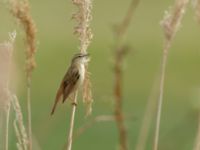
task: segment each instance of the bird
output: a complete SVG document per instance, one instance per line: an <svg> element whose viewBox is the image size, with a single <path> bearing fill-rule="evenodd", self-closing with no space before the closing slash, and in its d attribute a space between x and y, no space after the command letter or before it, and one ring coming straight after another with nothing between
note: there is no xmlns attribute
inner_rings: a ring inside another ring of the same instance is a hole
<svg viewBox="0 0 200 150"><path fill-rule="evenodd" d="M61 99L62 96L62 98L63 104L67 98L78 89L83 82L84 80L85 73L85 69L84 65L89 61L89 54L87 53L78 53L74 55L71 61L71 64L68 69L66 73L61 82L56 95L55 100L51 113L51 115L53 115L55 111L56 107L58 103Z"/></svg>

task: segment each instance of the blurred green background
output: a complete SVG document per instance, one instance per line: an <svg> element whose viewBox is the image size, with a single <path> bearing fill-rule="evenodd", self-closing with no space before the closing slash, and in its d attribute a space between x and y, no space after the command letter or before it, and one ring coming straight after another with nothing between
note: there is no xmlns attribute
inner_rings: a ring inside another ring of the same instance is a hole
<svg viewBox="0 0 200 150"><path fill-rule="evenodd" d="M32 85L32 117L34 140L34 149L49 150L55 150L62 149L66 140L69 124L70 104L58 105L55 115L51 118L50 113L55 96L56 91L74 53L78 51L78 40L73 34L74 21L70 19L72 14L76 11L70 0L52 1L42 0L30 0L32 14L37 26L37 51L36 55L37 67L33 72ZM200 73L199 69L200 63L200 26L195 19L195 12L191 4L189 4L180 29L177 34L172 44L169 55L166 74L163 108L161 121L159 150L190 150L193 148L197 129L198 115L198 109L200 109ZM140 129L148 98L150 94L159 70L162 55L163 39L163 33L159 24L164 15L164 11L174 4L173 0L162 1L158 0L151 1L147 0L141 0L137 8L126 37L126 43L132 47L132 51L127 55L124 65L124 69L123 98L124 102L123 106L124 114L134 116L126 120L128 135L129 149L135 149ZM120 22L124 16L131 1L132 0L93 0L93 13L92 27L94 38L88 50L92 57L89 68L91 75L94 99L93 110L93 114L89 118L85 118L85 109L80 97L75 123L75 130L83 125L92 118L99 115L112 115L114 106L113 95L114 74L113 76L113 52L112 47L114 43L112 28L113 25ZM11 81L17 85L13 88L17 93L19 99L24 113L24 119L26 123L26 93L24 69L24 49L23 32L10 14L4 1L0 2L0 41L8 40L8 32L17 30L17 36L16 47L14 53L16 72L18 80ZM73 146L74 150L86 149L91 150L112 150L118 148L118 134L115 122L106 122L96 123L74 141ZM148 150L152 149L154 123L153 122L148 139L146 149ZM16 149L15 144L16 140L13 128L10 131L10 149Z"/></svg>

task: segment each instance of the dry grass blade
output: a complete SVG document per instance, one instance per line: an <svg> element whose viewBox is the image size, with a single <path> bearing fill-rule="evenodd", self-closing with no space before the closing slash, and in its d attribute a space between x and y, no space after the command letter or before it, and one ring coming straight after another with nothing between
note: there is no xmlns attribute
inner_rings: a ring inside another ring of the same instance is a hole
<svg viewBox="0 0 200 150"><path fill-rule="evenodd" d="M136 146L136 150L145 150L146 143L150 127L153 117L153 116L155 113L156 100L157 92L158 82L158 78L156 78L149 97L148 100L147 104L146 109L142 123L142 124L139 135L138 141Z"/></svg>
<svg viewBox="0 0 200 150"><path fill-rule="evenodd" d="M11 32L13 33L9 33L9 40L5 42L0 44L0 114L2 118L0 118L0 119L3 123L6 122L5 127L3 126L2 130L5 130L1 132L5 136L1 138L5 141L1 144L5 146L4 147L3 149L8 150L8 144L9 126L10 108L10 104L11 98L9 88L9 84L10 68L11 64L13 47L16 36L16 32ZM5 116L5 120L4 119ZM4 132L6 133L3 133Z"/></svg>
<svg viewBox="0 0 200 150"><path fill-rule="evenodd" d="M160 81L159 84L159 95L157 107L156 118L156 124L154 138L153 150L157 150L158 148L158 144L160 127L160 123L162 107L163 98L164 88L164 84L166 67L168 56L169 49L171 45L171 43L174 37L180 26L181 22L183 16L187 5L189 0L176 0L174 7L170 12L166 12L166 13L163 20L162 19L161 25L163 28L165 37L165 41L163 51L163 57L161 63Z"/></svg>
<svg viewBox="0 0 200 150"><path fill-rule="evenodd" d="M14 127L18 142L17 145L18 149L23 150L27 150L28 142L27 134L25 128L23 121L23 117L19 102L16 96L15 95L11 96L13 97L12 100L12 105L14 109L15 114Z"/></svg>
<svg viewBox="0 0 200 150"><path fill-rule="evenodd" d="M199 150L200 148L200 113L198 113L198 129L196 138L194 148L193 150Z"/></svg>
<svg viewBox="0 0 200 150"><path fill-rule="evenodd" d="M26 35L26 45L27 47L25 52L26 56L26 66L27 84L27 102L28 120L28 136L29 140L28 149L31 150L32 150L32 134L31 111L31 76L32 72L36 65L34 56L36 51L36 36L35 38L36 32L36 27L32 18L30 14L30 7L28 1L29 0L9 0L10 4L10 10L14 17L16 17L21 25L23 26L24 31Z"/></svg>

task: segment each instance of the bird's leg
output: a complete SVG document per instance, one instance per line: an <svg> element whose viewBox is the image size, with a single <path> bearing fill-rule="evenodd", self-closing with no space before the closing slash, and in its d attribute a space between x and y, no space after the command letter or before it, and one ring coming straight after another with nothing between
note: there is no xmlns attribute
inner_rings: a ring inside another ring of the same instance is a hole
<svg viewBox="0 0 200 150"><path fill-rule="evenodd" d="M76 95L75 93L77 93L75 92L73 93L69 96L69 100L70 99L72 105L77 106L77 104L78 103L74 102L74 99Z"/></svg>

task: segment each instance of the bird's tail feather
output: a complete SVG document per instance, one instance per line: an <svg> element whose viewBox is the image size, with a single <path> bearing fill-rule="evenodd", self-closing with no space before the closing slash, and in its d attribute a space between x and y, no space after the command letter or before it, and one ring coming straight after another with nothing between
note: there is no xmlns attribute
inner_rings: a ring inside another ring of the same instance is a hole
<svg viewBox="0 0 200 150"><path fill-rule="evenodd" d="M51 113L51 115L53 115L55 111L57 104L59 101L61 97L63 92L63 88L61 86L57 92L54 105L53 106Z"/></svg>

